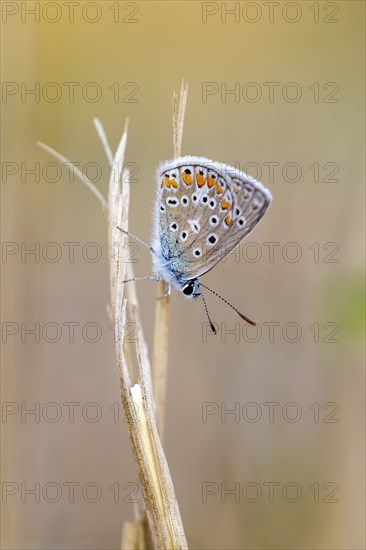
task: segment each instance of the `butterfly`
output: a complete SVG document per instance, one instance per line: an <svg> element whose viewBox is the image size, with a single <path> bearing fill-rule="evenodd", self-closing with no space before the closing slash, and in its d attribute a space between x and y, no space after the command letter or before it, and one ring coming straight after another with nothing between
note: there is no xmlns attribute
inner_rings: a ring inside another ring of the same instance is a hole
<svg viewBox="0 0 366 550"><path fill-rule="evenodd" d="M270 192L258 181L232 166L196 156L185 156L160 163L156 171L157 187L152 244L150 248L152 255L153 268L156 278L148 277L154 280L162 278L168 283L179 290L189 299L202 297L211 327L215 333L213 324L208 314L206 302L200 289L201 286L218 296L238 313L246 322L254 323L218 294L202 283L198 279L212 269L252 231L264 215L271 203L272 197Z"/></svg>

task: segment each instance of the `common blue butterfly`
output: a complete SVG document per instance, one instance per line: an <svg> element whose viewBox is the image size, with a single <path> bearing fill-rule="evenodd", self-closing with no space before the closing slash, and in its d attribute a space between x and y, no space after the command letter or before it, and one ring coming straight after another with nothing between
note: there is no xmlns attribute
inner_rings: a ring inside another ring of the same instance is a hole
<svg viewBox="0 0 366 550"><path fill-rule="evenodd" d="M255 324L215 292L199 281L200 277L209 271L244 239L255 227L268 209L272 199L271 193L259 182L238 169L223 163L218 163L203 157L185 156L160 163L156 172L157 182L157 193L152 244L150 248L152 254L154 277L145 278L154 280L162 278L190 299L202 296L208 316L206 303L199 286L204 287L218 296L234 309L247 322ZM211 326L214 331L213 325L210 319Z"/></svg>

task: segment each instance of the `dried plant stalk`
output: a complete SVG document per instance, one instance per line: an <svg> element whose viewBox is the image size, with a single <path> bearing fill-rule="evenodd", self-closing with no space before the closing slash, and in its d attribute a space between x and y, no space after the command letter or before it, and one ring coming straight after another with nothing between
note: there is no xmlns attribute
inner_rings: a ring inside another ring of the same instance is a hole
<svg viewBox="0 0 366 550"><path fill-rule="evenodd" d="M155 318L154 342L153 349L153 380L154 394L156 402L157 416L157 422L161 439L163 438L164 428L168 359L168 346L169 332L170 310L170 298L168 294L168 285L164 280L160 280L157 287ZM178 103L177 93L173 94L173 136L174 158L180 157L181 153L184 119L188 93L188 86L183 79Z"/></svg>
<svg viewBox="0 0 366 550"><path fill-rule="evenodd" d="M127 303L123 299L125 286L123 282L126 276L126 267L124 263L122 251L126 242L126 234L118 230L118 226L128 232L128 222L129 186L128 172L124 173L121 192L119 189L119 183L111 174L109 195L112 201L109 206L110 263L111 283L111 308L116 326L120 327L120 334L116 344L117 370L120 382L121 396L142 487L147 514L154 544L158 548L187 548L183 527L167 462L161 445L155 420L154 403L151 387L151 376L150 365L138 313L138 304L136 294L131 301L131 314L136 324L138 337L136 347L139 370L139 382L132 386L124 352L123 337ZM114 166L123 160L116 155Z"/></svg>
<svg viewBox="0 0 366 550"><path fill-rule="evenodd" d="M126 522L124 525L121 544L121 549L126 550L147 550L149 546L146 546L145 537L145 523L140 520L138 520L131 522Z"/></svg>
<svg viewBox="0 0 366 550"><path fill-rule="evenodd" d="M130 187L128 170L122 170L127 139L127 124L116 153L113 158L103 127L99 121L95 120L95 125L111 168L107 202L90 180L86 182L82 173L75 172L97 197L107 212L111 295L110 315L116 327L116 367L119 380L121 399L141 484L144 500L140 507L144 506L150 530L148 533L145 515L135 510L137 520L125 524L122 540L123 548L145 549L149 547L150 535L155 549L184 549L188 548L173 485L165 455L160 440L155 416L156 406L152 389L152 379L149 357L140 319L139 308L134 282L125 285L123 281L127 278L133 278L132 265L125 262L123 253L127 237L118 227L128 231L128 222ZM162 376L154 375L154 387L158 389L158 410L162 411L162 420L164 416L165 387L167 364L167 348L169 313L169 301L165 298L157 301L156 327L154 341L154 359L161 368ZM136 354L138 366L138 373L134 374L132 356L124 339L124 330L126 318L135 323L137 329ZM66 158L44 144L39 145L62 162L69 162ZM183 117L175 110L175 122L178 129L183 127ZM181 129L175 135L175 144L181 142Z"/></svg>

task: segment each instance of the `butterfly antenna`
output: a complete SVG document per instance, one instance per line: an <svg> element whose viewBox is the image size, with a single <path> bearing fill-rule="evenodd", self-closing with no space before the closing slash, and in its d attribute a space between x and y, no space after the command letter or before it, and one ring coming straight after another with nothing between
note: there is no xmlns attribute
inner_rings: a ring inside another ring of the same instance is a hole
<svg viewBox="0 0 366 550"><path fill-rule="evenodd" d="M149 245L144 241L135 235L128 231L124 230L118 226L117 225L117 229L121 231L123 233L128 235L132 237L146 247L153 253L155 253L155 250Z"/></svg>
<svg viewBox="0 0 366 550"><path fill-rule="evenodd" d="M257 324L244 315L236 308L219 294L200 282L199 284L206 289L218 297L229 306L244 320L250 324L255 326Z"/></svg>
<svg viewBox="0 0 366 550"><path fill-rule="evenodd" d="M213 323L209 315L207 304L205 299L202 293L200 293L200 295L203 301L205 310L208 320L210 324L210 327L213 333L216 334L217 334L217 332Z"/></svg>

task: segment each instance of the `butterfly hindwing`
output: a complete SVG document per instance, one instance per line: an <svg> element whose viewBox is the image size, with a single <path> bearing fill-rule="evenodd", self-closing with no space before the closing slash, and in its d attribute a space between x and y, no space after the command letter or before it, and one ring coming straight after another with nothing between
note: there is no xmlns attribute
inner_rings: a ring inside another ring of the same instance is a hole
<svg viewBox="0 0 366 550"><path fill-rule="evenodd" d="M157 172L159 189L158 203L159 213L159 234L163 256L168 261L174 259L180 270L182 278L189 279L197 277L210 270L240 242L243 238L249 234L265 213L271 201L271 195L260 183L235 168L200 157L182 157L161 164Z"/></svg>

